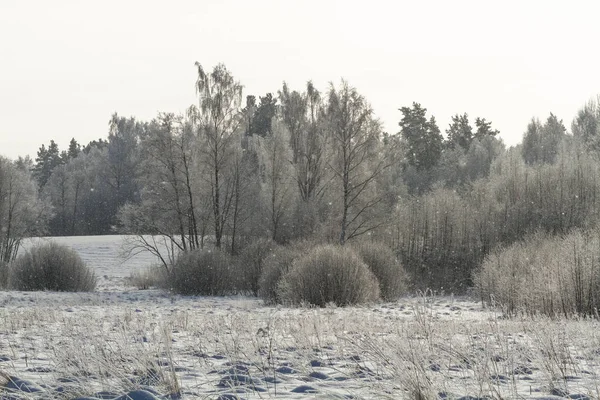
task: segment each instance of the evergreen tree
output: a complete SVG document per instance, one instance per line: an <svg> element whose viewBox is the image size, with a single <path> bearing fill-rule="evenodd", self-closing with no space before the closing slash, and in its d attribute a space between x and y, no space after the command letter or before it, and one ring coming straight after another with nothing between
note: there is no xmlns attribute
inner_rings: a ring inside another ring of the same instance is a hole
<svg viewBox="0 0 600 400"><path fill-rule="evenodd" d="M52 139L47 149L44 144L38 149L36 160L35 158L36 163L34 167L34 176L38 183L39 187L43 187L51 176L52 172L55 167L64 163L64 161L61 156L58 146Z"/></svg>
<svg viewBox="0 0 600 400"><path fill-rule="evenodd" d="M484 118L477 117L475 122L476 130L474 138L478 140L483 140L484 138L489 136L494 137L499 134L499 131L491 128L491 123Z"/></svg>
<svg viewBox="0 0 600 400"><path fill-rule="evenodd" d="M532 119L523 138L522 150L522 155L525 162L530 165L537 164L554 164L559 150L559 146L561 142L566 135L566 129L562 121L558 119L552 112L543 126L538 119Z"/></svg>
<svg viewBox="0 0 600 400"><path fill-rule="evenodd" d="M254 133L262 137L265 137L272 134L272 121L276 114L277 110L277 98L274 98L271 93L267 93L264 97L260 96L260 102L254 115L252 126Z"/></svg>
<svg viewBox="0 0 600 400"><path fill-rule="evenodd" d="M579 110L577 115L572 123L572 128L573 136L576 138L588 148L595 151L600 150L600 95L597 100L590 100L583 108Z"/></svg>
<svg viewBox="0 0 600 400"><path fill-rule="evenodd" d="M473 139L473 131L469 123L468 116L466 113L462 115L455 114L452 118L452 122L446 131L447 135L447 139L446 146L451 149L460 148L467 151Z"/></svg>
<svg viewBox="0 0 600 400"><path fill-rule="evenodd" d="M245 136L252 136L254 133L254 127L253 125L256 112L256 97L253 95L247 95L246 98L246 106L242 110L242 114L244 119L245 127Z"/></svg>
<svg viewBox="0 0 600 400"><path fill-rule="evenodd" d="M101 150L107 147L108 143L107 141L101 138L97 139L99 140L94 140L89 142L86 146L83 147L82 152L86 154L89 154L93 148L97 148Z"/></svg>
<svg viewBox="0 0 600 400"><path fill-rule="evenodd" d="M73 159L77 157L80 153L81 151L81 147L73 137L69 143L67 154L68 159Z"/></svg>
<svg viewBox="0 0 600 400"><path fill-rule="evenodd" d="M416 167L417 171L429 170L438 164L442 151L443 138L433 116L427 121L426 114L427 109L415 102L411 108L407 107L403 107L399 110L403 113L403 117L399 124L401 128L401 132L402 136L408 145L406 156L409 165Z"/></svg>

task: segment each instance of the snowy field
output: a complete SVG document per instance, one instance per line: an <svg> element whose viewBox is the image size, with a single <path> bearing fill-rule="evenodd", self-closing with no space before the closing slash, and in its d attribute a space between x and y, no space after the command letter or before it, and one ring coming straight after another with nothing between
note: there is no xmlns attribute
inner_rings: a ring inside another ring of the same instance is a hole
<svg viewBox="0 0 600 400"><path fill-rule="evenodd" d="M254 298L180 297L156 290L139 290L126 282L131 272L155 263L151 256L140 255L125 261L121 256L121 236L54 239L73 247L96 272L100 282L96 293L0 292L0 361L1 399L155 399L179 392L184 399L437 399L515 399L526 398L549 399L600 399L600 327L597 320L570 321L522 318L505 319L500 311L486 310L474 299L445 296L417 296L368 307L311 309L267 307Z"/></svg>

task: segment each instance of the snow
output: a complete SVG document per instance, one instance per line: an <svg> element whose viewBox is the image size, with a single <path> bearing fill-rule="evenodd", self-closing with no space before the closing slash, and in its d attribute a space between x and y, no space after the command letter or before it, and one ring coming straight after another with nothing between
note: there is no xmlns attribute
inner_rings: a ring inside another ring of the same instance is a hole
<svg viewBox="0 0 600 400"><path fill-rule="evenodd" d="M392 303L346 308L298 308L266 307L258 299L247 297L188 297L175 295L156 289L142 290L129 286L126 279L132 272L157 262L151 255L141 254L126 260L122 257L122 236L99 236L50 239L73 247L100 277L98 290L94 293L0 292L0 376L12 376L12 392L19 398L49 398L86 396L116 398L125 394L161 397L180 389L183 398L284 398L289 399L312 398L414 398L419 391L427 398L459 398L463 396L502 398L575 398L577 394L599 399L600 341L597 320L551 320L544 318L505 318L500 312L484 308L480 302L466 297L411 296Z"/></svg>

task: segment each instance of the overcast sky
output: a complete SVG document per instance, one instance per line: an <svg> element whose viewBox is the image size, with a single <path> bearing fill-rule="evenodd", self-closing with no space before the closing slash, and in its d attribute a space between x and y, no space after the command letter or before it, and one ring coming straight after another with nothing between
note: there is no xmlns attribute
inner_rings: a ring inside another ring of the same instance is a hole
<svg viewBox="0 0 600 400"><path fill-rule="evenodd" d="M453 114L467 112L473 121L478 116L489 119L509 146L519 142L531 117L545 118L553 111L569 128L576 111L587 101L600 93L600 1L526 1L442 0L438 1L230 0L198 0L162 1L0 0L0 154L12 158L28 154L34 156L40 145L54 139L63 150L73 136L81 144L108 135L108 120L113 112L148 121L160 111L181 112L194 102L195 60L208 69L222 61L245 88L243 95L276 92L286 80L292 89L303 90L309 79L323 92L330 81L338 84L342 77L367 98L388 132L398 132L399 108L418 101L436 117L443 132Z"/></svg>

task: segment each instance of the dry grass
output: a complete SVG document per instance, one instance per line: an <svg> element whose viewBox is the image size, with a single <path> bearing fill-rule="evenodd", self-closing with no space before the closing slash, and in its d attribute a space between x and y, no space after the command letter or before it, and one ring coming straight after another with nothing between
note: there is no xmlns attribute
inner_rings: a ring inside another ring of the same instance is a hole
<svg viewBox="0 0 600 400"><path fill-rule="evenodd" d="M141 269L137 269L132 271L126 281L130 285L142 290L146 290L152 288L167 288L168 276L164 268L159 265L155 265Z"/></svg>
<svg viewBox="0 0 600 400"><path fill-rule="evenodd" d="M96 305L96 298L68 300L80 305L59 309L36 304L27 308L10 307L0 309L0 355L8 355L12 361L0 364L0 370L6 374L53 386L57 379L72 379L66 386L71 397L90 395L101 390L119 393L150 386L164 394L182 392L184 398L215 398L214 390L223 379L215 370L244 366L246 375L263 381L274 376L276 382L265 387L267 391L245 393L246 398L279 398L299 384L290 382L287 375L277 372L278 367L290 366L300 379L316 371L324 372L333 378L325 381L308 380L307 384L317 387L322 398L340 398L349 394L361 398L396 399L437 399L442 392L452 399L464 395L502 399L531 398L538 389L540 396L558 390L598 398L597 384L600 341L597 335L597 322L590 320L563 321L547 319L510 320L479 309L475 302L429 297L406 299L376 308L303 308L284 310L260 306L258 301L174 298L174 302L153 303L152 292L147 292L148 300L135 305L124 303ZM35 368L48 368L49 373L35 373ZM313 367L317 361L323 367Z"/></svg>

